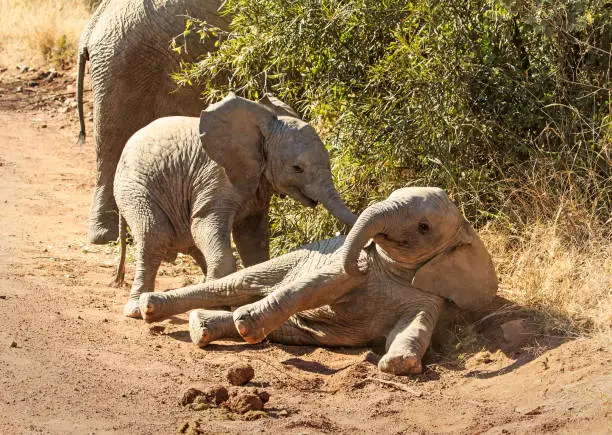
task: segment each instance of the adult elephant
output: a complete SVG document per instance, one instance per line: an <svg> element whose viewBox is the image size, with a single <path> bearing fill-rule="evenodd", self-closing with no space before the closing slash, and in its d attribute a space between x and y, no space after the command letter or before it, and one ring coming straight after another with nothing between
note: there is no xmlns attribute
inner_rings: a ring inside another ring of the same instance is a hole
<svg viewBox="0 0 612 435"><path fill-rule="evenodd" d="M218 280L162 293L147 293L140 296L140 310L146 322L156 321L191 309L239 306L234 312L196 309L190 315L190 333L193 341L201 347L216 339L241 337L254 344L266 338L281 343L298 345L361 346L386 338L386 352L378 366L383 371L402 375L421 372L421 360L428 346L445 298L466 309L484 308L496 296L497 280L491 258L480 238L443 191L436 188L411 188L397 189L387 200L371 205L362 213L346 238L342 236L307 245L297 250L232 274Z"/></svg>
<svg viewBox="0 0 612 435"><path fill-rule="evenodd" d="M89 60L93 95L94 137L96 156L96 181L90 210L88 236L91 243L101 244L118 239L118 221L117 208L113 195L113 181L116 167L125 143L134 132L160 117L175 115L197 116L202 108L198 90L194 88L177 90L169 75L179 68L179 56L169 48L172 38L182 33L185 27L186 15L203 19L211 25L224 29L228 28L228 20L217 13L222 1L212 0L103 0L92 16L81 37L79 51L77 89L77 98L82 140L85 136L83 109L83 84L86 61ZM193 43L184 52L184 60L193 61L200 55L214 49L214 42L210 41L205 44Z"/></svg>

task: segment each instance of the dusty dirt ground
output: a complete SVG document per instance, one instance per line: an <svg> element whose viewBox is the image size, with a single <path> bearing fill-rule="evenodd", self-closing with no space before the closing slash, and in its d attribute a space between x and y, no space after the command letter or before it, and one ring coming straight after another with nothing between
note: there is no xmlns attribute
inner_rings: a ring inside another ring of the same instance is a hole
<svg viewBox="0 0 612 435"><path fill-rule="evenodd" d="M459 326L448 325L442 329L425 360L423 375L399 378L378 373L375 365L379 356L370 349L330 349L221 342L202 350L191 345L184 314L154 326L120 315L129 290L108 287L117 253L114 246L88 246L86 239L87 212L94 179L94 153L90 134L85 146L76 145L78 129L74 98L74 70L49 79L49 71L26 71L0 65L0 340L0 433L172 433L187 422L193 422L186 431L210 433L276 432L281 433L531 433L546 432L583 433L609 433L612 420L610 401L612 385L609 337L573 339L542 336L522 326L517 337L504 336L501 325L512 319L535 320L523 311L513 310L477 321L483 314ZM264 417L250 422L216 407L197 411L178 402L190 387L203 388L218 384L229 386L225 378L226 367L238 361L247 361L256 369L251 385L271 394ZM196 269L185 259L173 265L164 265L156 286L159 290L174 288L198 278ZM131 280L134 270L128 267L127 280Z"/></svg>

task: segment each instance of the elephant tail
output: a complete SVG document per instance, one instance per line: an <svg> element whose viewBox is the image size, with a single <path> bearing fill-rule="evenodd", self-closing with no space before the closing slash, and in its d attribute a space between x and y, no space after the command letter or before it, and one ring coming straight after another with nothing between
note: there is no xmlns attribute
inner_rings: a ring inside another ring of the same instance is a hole
<svg viewBox="0 0 612 435"><path fill-rule="evenodd" d="M78 57L77 87L77 92L76 96L80 126L79 138L78 141L81 145L85 143L86 134L85 129L85 122L83 110L83 90L85 70L86 63L88 59L88 53L86 49L80 49Z"/></svg>
<svg viewBox="0 0 612 435"><path fill-rule="evenodd" d="M114 279L111 283L111 286L115 287L119 287L123 284L125 275L125 269L126 251L127 247L126 245L127 223L124 217L119 213L119 234L120 254L120 258L115 275Z"/></svg>

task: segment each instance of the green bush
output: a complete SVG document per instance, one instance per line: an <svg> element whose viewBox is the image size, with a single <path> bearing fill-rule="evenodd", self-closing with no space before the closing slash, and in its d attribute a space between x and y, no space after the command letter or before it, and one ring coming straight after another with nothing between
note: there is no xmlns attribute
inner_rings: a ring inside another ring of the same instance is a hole
<svg viewBox="0 0 612 435"><path fill-rule="evenodd" d="M575 0L560 2L544 0L399 1L395 0L227 0L223 11L233 17L231 28L217 50L194 64L186 64L175 80L182 85L198 83L207 102L216 101L229 90L252 99L270 91L291 104L316 127L328 145L339 191L355 212L388 195L393 188L409 185L436 185L446 189L462 209L468 219L480 225L492 219L518 232L529 221L548 219L563 220L577 229L568 233L572 238L586 235L580 228L602 227L610 217L610 155L612 103L610 77L610 52L612 48L612 4L603 0ZM273 203L273 256L306 241L326 237L342 228L323 210L307 211L286 200ZM206 23L195 20L192 30L204 35L211 33Z"/></svg>

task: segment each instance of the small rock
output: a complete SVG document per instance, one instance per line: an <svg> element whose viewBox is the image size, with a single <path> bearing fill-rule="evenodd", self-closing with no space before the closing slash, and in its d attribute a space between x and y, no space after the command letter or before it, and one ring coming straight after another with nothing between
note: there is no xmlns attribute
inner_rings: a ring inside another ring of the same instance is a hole
<svg viewBox="0 0 612 435"><path fill-rule="evenodd" d="M16 88L16 92L18 93L22 93L23 92L23 88L24 87L20 86Z"/></svg>
<svg viewBox="0 0 612 435"><path fill-rule="evenodd" d="M7 296L5 295L0 295L0 299L5 300L7 299Z"/></svg>
<svg viewBox="0 0 612 435"><path fill-rule="evenodd" d="M200 390L193 388L189 388L184 394L180 401L181 406L185 406L194 402L194 401L198 396L202 396L204 393Z"/></svg>
<svg viewBox="0 0 612 435"><path fill-rule="evenodd" d="M16 341L12 341L10 345L10 348L17 348L18 346Z"/></svg>
<svg viewBox="0 0 612 435"><path fill-rule="evenodd" d="M285 417L289 415L289 412L285 409L284 409L279 412L279 416L281 416Z"/></svg>
<svg viewBox="0 0 612 435"><path fill-rule="evenodd" d="M41 123L40 128L45 129L43 128L47 128L47 124L42 124Z"/></svg>
<svg viewBox="0 0 612 435"><path fill-rule="evenodd" d="M229 382L233 385L238 386L243 385L250 381L254 376L254 369L250 364L246 363L237 363L229 368L226 375Z"/></svg>
<svg viewBox="0 0 612 435"><path fill-rule="evenodd" d="M502 324L501 327L503 334L505 340L513 346L520 346L529 340L529 339L534 333L533 327L532 327L527 323L526 319L517 319L515 320L509 321Z"/></svg>

